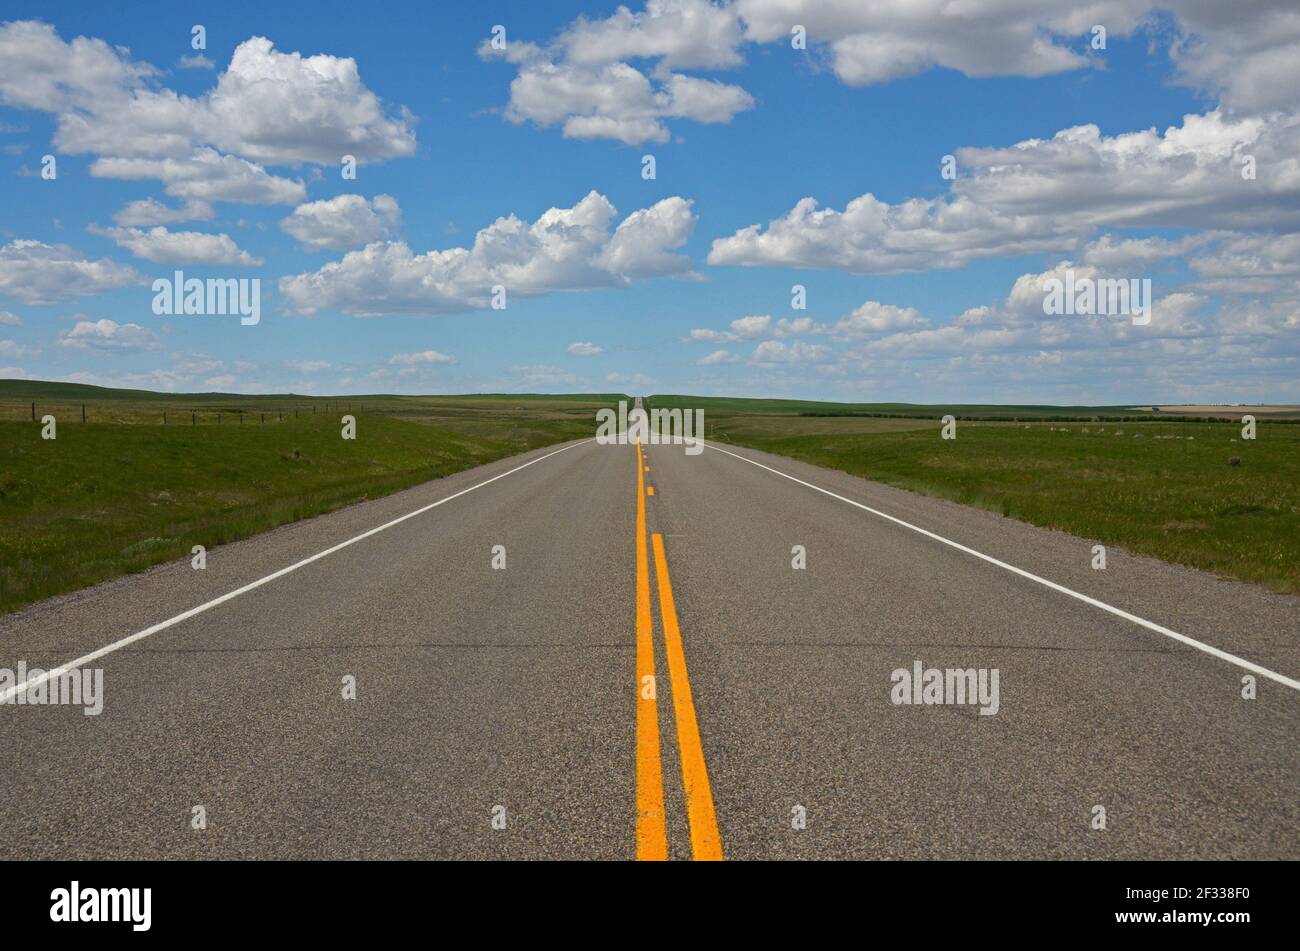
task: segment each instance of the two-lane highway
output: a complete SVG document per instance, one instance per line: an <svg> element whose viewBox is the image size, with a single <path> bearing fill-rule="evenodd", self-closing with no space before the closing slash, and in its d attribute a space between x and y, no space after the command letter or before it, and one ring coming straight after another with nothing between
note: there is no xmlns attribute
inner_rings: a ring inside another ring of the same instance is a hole
<svg viewBox="0 0 1300 951"><path fill-rule="evenodd" d="M0 620L0 667L53 666L110 649L86 663L104 670L104 712L90 717L73 707L0 705L0 856L54 858L151 857L714 858L813 857L1293 857L1300 854L1300 692L1260 675L1256 700L1241 698L1244 668L850 504L853 500L1289 679L1300 673L1298 600L1113 551L1107 572L1090 571L1087 541L734 447L608 446L586 441L533 452L210 551L206 571L176 563L40 604ZM998 670L997 713L966 705L891 703L891 673L921 661L925 667Z"/></svg>

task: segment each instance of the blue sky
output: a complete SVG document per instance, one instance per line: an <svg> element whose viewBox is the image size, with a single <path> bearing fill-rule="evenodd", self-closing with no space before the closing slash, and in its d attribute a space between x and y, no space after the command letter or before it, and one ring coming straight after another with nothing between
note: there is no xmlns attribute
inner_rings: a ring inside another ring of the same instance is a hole
<svg viewBox="0 0 1300 951"><path fill-rule="evenodd" d="M499 3L465 5L314 3L310 15L276 4L8 4L0 31L0 375L164 389L310 392L625 391L941 402L1300 402L1300 149L1295 90L1300 79L1300 14L1263 1L1227 16L1188 2L1027 3L953 19L936 0L898 0L865 14L860 5L779 0L661 0L648 5ZM1051 317L1041 313L1042 281L1070 266L1081 276L1152 280L1153 321L1140 327L1125 317ZM256 327L226 317L154 315L150 282L181 268L187 276L261 279L264 311ZM341 139L363 159L355 181L340 176ZM495 24L506 27L506 50L484 48ZM490 286L506 287L505 310L486 307ZM790 23L806 27L806 50L791 49ZM943 155L957 156L957 181L940 177ZM807 310L791 309L793 284L807 287ZM191 25L206 27L206 50L191 49ZM829 219L793 213L809 197ZM57 178L39 175L44 154L56 156ZM655 155L656 179L642 179L642 155ZM1106 26L1106 48L1092 49L1093 25ZM475 248L462 259L427 253Z"/></svg>

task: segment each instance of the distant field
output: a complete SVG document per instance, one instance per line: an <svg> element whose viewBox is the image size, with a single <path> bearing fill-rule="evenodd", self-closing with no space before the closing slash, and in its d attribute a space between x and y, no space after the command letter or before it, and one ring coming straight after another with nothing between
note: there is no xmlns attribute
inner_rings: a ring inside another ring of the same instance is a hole
<svg viewBox="0 0 1300 951"><path fill-rule="evenodd" d="M212 546L530 449L593 434L595 409L617 402L618 396L485 396L434 398L378 396L315 399L287 396L182 396L14 381L0 381L0 434L0 614L28 603L173 559L188 558L193 544ZM30 422L30 401L37 400L37 419L49 412L57 419L57 440L41 440L39 422ZM350 404L359 429L356 441L342 440L339 420ZM89 423L80 422L81 401L86 400ZM26 402L27 415L12 411Z"/></svg>
<svg viewBox="0 0 1300 951"><path fill-rule="evenodd" d="M703 405L708 438L769 451L907 489L988 509L1034 524L1059 529L1145 554L1271 587L1279 592L1300 593L1300 426L1269 422L1261 417L1255 441L1242 441L1240 423L1208 422L1051 423L959 422L957 440L940 440L938 421L863 417L809 416L735 412L745 401L717 401L717 412L708 400L648 398L650 406ZM1025 407L994 408L1028 417ZM1103 408L1083 407L1089 417Z"/></svg>
<svg viewBox="0 0 1300 951"><path fill-rule="evenodd" d="M405 396L386 394L353 395L344 397L319 397L290 394L247 395L220 393L182 394L107 388L82 384L0 379L0 419L32 421L49 412L62 421L80 421L83 406L89 422L162 423L165 412L169 423L190 423L190 413L195 413L199 424L216 423L219 413L225 422L238 422L237 415L244 412L247 423L264 412L306 415L327 410L342 412L364 410L411 418L487 417L516 420L591 418L595 407L613 405L627 396L618 394L481 394L438 396Z"/></svg>
<svg viewBox="0 0 1300 951"><path fill-rule="evenodd" d="M1151 419L1194 417L1238 418L1245 413L1252 413L1261 418L1282 418L1300 420L1300 406L1167 406L1135 405L1082 406L1032 405L868 403L842 403L819 401L666 395L647 397L647 402L662 408L685 407L705 409L706 415L728 414L878 416L937 419L946 414L966 419L984 418L1019 420L1088 420L1113 417Z"/></svg>

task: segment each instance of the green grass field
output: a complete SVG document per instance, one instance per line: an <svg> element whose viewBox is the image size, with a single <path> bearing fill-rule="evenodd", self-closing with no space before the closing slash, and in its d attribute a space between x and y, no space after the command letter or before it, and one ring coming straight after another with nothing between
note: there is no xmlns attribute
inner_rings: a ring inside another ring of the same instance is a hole
<svg viewBox="0 0 1300 951"><path fill-rule="evenodd" d="M619 396L480 396L437 398L377 396L316 399L288 396L171 395L19 381L0 382L0 612L166 561L189 557L193 544L210 547L533 448L593 434L595 409L616 402ZM350 404L357 421L357 440L342 440L340 418ZM57 439L42 440L39 419L48 412L57 419ZM37 422L30 422L30 402L37 401ZM81 423L80 405L85 400L89 422Z"/></svg>
<svg viewBox="0 0 1300 951"><path fill-rule="evenodd" d="M956 440L941 440L937 420L737 413L737 401L722 401L725 409L710 411L710 400L702 398L708 438L765 450L907 489L988 509L1037 525L1059 529L1127 549L1291 593L1300 592L1300 426L1260 420L1255 441L1242 441L1240 424L1223 422L1033 423L961 422ZM649 398L650 406L692 405L690 398ZM1002 412L1028 418L1024 407L1001 407ZM1087 416L1100 415L1099 408L1082 408Z"/></svg>
<svg viewBox="0 0 1300 951"><path fill-rule="evenodd" d="M963 404L855 403L774 399L657 395L647 398L647 403L662 408L704 408L707 417L722 417L731 415L885 417L937 419L948 413L965 420L1028 420L1059 421L1078 420L1123 421L1138 420L1185 421L1208 420L1212 415L1201 412L1155 411L1154 407L1124 405L1090 406ZM1300 405L1252 410L1218 407L1212 417L1227 419L1239 417L1243 412L1252 412L1259 419L1267 419L1300 421Z"/></svg>

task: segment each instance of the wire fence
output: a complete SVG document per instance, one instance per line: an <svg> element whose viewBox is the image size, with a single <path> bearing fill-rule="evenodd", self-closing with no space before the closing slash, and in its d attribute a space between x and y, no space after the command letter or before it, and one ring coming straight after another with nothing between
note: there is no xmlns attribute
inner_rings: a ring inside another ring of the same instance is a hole
<svg viewBox="0 0 1300 951"><path fill-rule="evenodd" d="M344 414L354 414L366 411L365 403L342 400L330 400L317 403L303 404L259 402L255 405L223 404L219 407L187 405L183 403L147 404L113 401L88 402L46 401L6 401L0 404L0 420L42 422L46 416L53 416L59 424L74 423L109 423L175 426L224 425L269 425L295 420L321 420Z"/></svg>

